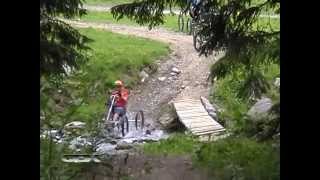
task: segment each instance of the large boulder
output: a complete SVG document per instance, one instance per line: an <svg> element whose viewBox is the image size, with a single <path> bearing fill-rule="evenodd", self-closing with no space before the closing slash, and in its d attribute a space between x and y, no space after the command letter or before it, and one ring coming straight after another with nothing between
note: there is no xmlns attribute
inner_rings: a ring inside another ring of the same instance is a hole
<svg viewBox="0 0 320 180"><path fill-rule="evenodd" d="M256 102L251 108L248 112L247 114L251 120L258 121L265 119L268 114L268 113L271 108L273 104L271 99L269 98L264 97Z"/></svg>
<svg viewBox="0 0 320 180"><path fill-rule="evenodd" d="M168 104L166 104L162 106L160 111L160 115L158 119L158 121L162 126L165 129L170 129L176 127L178 124L178 117L175 111L172 103Z"/></svg>

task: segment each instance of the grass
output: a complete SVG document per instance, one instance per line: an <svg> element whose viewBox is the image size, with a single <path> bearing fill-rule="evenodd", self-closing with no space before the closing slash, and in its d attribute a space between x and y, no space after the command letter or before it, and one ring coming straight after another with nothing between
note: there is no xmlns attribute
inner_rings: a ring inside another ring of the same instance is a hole
<svg viewBox="0 0 320 180"><path fill-rule="evenodd" d="M196 154L195 159L195 163L197 166L204 167L211 169L213 176L218 177L221 179L252 179L253 177L258 180L271 179L280 179L280 156L279 151L271 146L271 143L267 142L263 143L257 143L256 141L246 138L238 138L232 137L226 139L220 140L214 143L203 144L199 150Z"/></svg>
<svg viewBox="0 0 320 180"><path fill-rule="evenodd" d="M195 138L181 134L172 134L168 139L165 140L161 140L158 142L147 144L146 143L143 147L144 152L148 154L161 155L159 154L173 155L177 155L192 154L194 150L198 145L199 144Z"/></svg>
<svg viewBox="0 0 320 180"><path fill-rule="evenodd" d="M133 0L85 0L84 3L84 4L93 5L115 5L120 4L133 2Z"/></svg>
<svg viewBox="0 0 320 180"><path fill-rule="evenodd" d="M260 143L248 138L240 137L241 138L231 137L213 142L206 143L197 141L195 138L181 134L175 134L168 139L155 143L147 144L142 147L145 153L153 155L189 155L192 157L194 166L200 168L208 168L212 174L213 177L219 179L232 179L231 176L236 176L236 179L251 179L255 176L255 179L279 179L280 161L279 151L271 146L270 142Z"/></svg>

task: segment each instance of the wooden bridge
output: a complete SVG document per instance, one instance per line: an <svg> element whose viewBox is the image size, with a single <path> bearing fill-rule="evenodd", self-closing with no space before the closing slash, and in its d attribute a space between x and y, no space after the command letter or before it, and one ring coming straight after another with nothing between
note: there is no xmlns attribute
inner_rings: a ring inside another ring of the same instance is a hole
<svg viewBox="0 0 320 180"><path fill-rule="evenodd" d="M191 133L197 136L209 136L209 141L211 137L211 136L217 134L219 134L225 131L225 128L213 119L208 113L204 107L200 99L199 100L191 99L182 99L184 100L180 100L173 102L173 104L179 118L179 119L186 128L191 131Z"/></svg>

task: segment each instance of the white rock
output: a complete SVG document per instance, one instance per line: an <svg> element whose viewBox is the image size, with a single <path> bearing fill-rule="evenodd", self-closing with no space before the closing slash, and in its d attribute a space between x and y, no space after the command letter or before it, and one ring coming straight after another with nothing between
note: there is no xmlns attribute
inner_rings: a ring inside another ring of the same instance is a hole
<svg viewBox="0 0 320 180"><path fill-rule="evenodd" d="M65 125L65 128L70 129L84 128L85 125L87 125L83 122L79 121L75 121L71 122Z"/></svg>
<svg viewBox="0 0 320 180"><path fill-rule="evenodd" d="M141 78L141 82L144 82L149 76L145 71L141 71L140 74L139 74Z"/></svg>
<svg viewBox="0 0 320 180"><path fill-rule="evenodd" d="M182 84L181 89L185 89L187 87L183 85Z"/></svg>
<svg viewBox="0 0 320 180"><path fill-rule="evenodd" d="M178 74L174 72L171 72L170 75L172 76L176 76Z"/></svg>
<svg viewBox="0 0 320 180"><path fill-rule="evenodd" d="M174 67L170 70L173 72L179 74L181 72L178 68Z"/></svg>
<svg viewBox="0 0 320 180"><path fill-rule="evenodd" d="M163 81L167 78L165 77L159 77L158 79L159 81Z"/></svg>

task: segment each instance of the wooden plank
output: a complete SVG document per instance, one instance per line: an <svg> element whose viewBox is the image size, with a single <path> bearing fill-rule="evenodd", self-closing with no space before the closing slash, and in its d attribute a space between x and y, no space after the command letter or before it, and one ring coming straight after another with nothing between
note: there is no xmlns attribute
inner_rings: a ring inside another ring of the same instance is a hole
<svg viewBox="0 0 320 180"><path fill-rule="evenodd" d="M201 129L191 130L192 133L196 133L210 131L215 131L224 129L226 128L220 127L211 127L209 128L205 128Z"/></svg>
<svg viewBox="0 0 320 180"><path fill-rule="evenodd" d="M173 104L181 107L182 106L203 106L201 102L192 102L186 103L188 102L184 102L182 103L175 103Z"/></svg>
<svg viewBox="0 0 320 180"><path fill-rule="evenodd" d="M207 117L208 115L208 113L198 112L196 113L179 113L178 116L182 118L197 117Z"/></svg>
<svg viewBox="0 0 320 180"><path fill-rule="evenodd" d="M194 122L192 121L196 122L209 121L210 121L216 124L220 124L214 120L210 117L206 116L204 116L200 118L197 117L183 118L180 120L187 122Z"/></svg>
<svg viewBox="0 0 320 180"><path fill-rule="evenodd" d="M199 113L209 115L206 111L199 110L196 110L182 111L179 110L175 112L179 115L187 115L196 114L194 113L201 114Z"/></svg>
<svg viewBox="0 0 320 180"><path fill-rule="evenodd" d="M201 105L197 104L174 104L175 107L184 109L185 108L190 108L194 107L205 108Z"/></svg>
<svg viewBox="0 0 320 180"><path fill-rule="evenodd" d="M174 108L178 111L187 111L196 110L201 111L205 111L207 110L202 107L196 106L191 106L193 107L189 106L191 107L183 106L185 107L176 107Z"/></svg>
<svg viewBox="0 0 320 180"><path fill-rule="evenodd" d="M189 126L191 130L195 130L200 129L206 127L213 127L216 128L217 127L224 128L220 125L198 125L196 126Z"/></svg>
<svg viewBox="0 0 320 180"><path fill-rule="evenodd" d="M193 133L198 136L202 135L215 134L219 132L222 132L226 130L224 129L220 129L222 130L218 130L206 132Z"/></svg>
<svg viewBox="0 0 320 180"><path fill-rule="evenodd" d="M189 108L200 107L204 108L202 104L194 103L184 103L182 104L174 104L175 107L180 108Z"/></svg>
<svg viewBox="0 0 320 180"><path fill-rule="evenodd" d="M174 101L174 103L187 102L201 102L201 100L199 99L182 99Z"/></svg>
<svg viewBox="0 0 320 180"><path fill-rule="evenodd" d="M188 122L184 121L185 124L196 126L205 125L211 125L212 126L219 125L222 126L218 123L216 123L212 121L194 121Z"/></svg>
<svg viewBox="0 0 320 180"><path fill-rule="evenodd" d="M191 129L203 127L214 127L216 126L223 127L218 124L212 124L207 122L205 123L187 123L185 124L188 129Z"/></svg>
<svg viewBox="0 0 320 180"><path fill-rule="evenodd" d="M195 107L197 106L193 107L187 108L189 107L183 107L179 108L175 107L175 110L178 111L203 111L207 112L206 109L205 109L202 107Z"/></svg>
<svg viewBox="0 0 320 180"><path fill-rule="evenodd" d="M193 133L198 133L202 132L215 131L225 129L223 128L219 128L208 127L201 129L189 130Z"/></svg>

